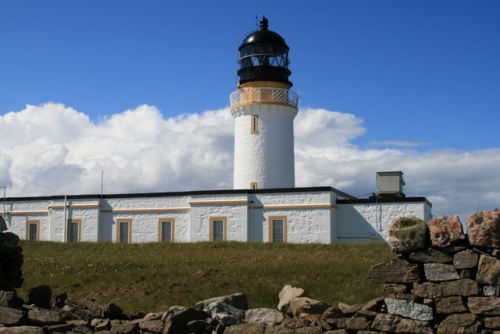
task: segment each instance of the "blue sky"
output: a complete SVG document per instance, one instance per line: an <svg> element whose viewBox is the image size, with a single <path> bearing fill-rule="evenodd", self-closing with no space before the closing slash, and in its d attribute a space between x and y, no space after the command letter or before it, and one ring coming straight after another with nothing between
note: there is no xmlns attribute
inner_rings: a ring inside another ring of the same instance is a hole
<svg viewBox="0 0 500 334"><path fill-rule="evenodd" d="M231 187L232 156L230 119L226 119L230 93L236 89L238 47L245 35L257 28L257 17L264 15L269 19L269 28L283 36L290 47L292 89L299 93L302 116L296 119L296 172L298 185L331 185L355 195L371 192L375 170L405 169L409 194L427 196L433 200L435 211L449 214L463 210L491 209L495 202L500 206L500 181L498 175L500 105L500 2L491 0L461 1L332 0L328 1L203 1L57 0L45 1L3 0L0 5L0 128L0 168L0 183L13 182L11 193L17 195L91 191L99 187L87 178L106 168L105 157L112 152L124 161L138 159L133 153L130 158L110 143L108 153L94 152L92 163L81 150L81 145L92 145L90 139L116 126L117 139L128 132L136 142L149 136L148 127L141 131L140 115L151 117L175 132L175 127L202 129L213 115L230 125L216 144L223 174L214 171L211 183L180 171L169 175L168 184L152 179L149 185L122 176L108 186L109 192L132 191L161 191ZM62 173L70 180L79 181L71 187L35 181ZM136 150L144 154L145 147L161 147L158 135ZM454 206L449 203L457 193L467 193ZM39 147L47 147L46 166ZM473 197L476 205L462 208ZM490 194L487 200L477 197L485 193ZM144 133L139 139L129 132ZM115 159L108 166L121 166ZM170 147L165 154L175 156ZM19 172L21 160L26 168ZM163 163L175 165L167 158ZM369 170L358 167L369 164ZM109 174L126 172L121 169ZM28 188L29 183L41 183Z"/></svg>
<svg viewBox="0 0 500 334"><path fill-rule="evenodd" d="M389 140L426 143L428 147L470 149L497 147L499 137L495 131L483 131L485 122L492 124L500 122L500 1L293 1L286 4L276 1L237 2L231 1L12 1L2 1L0 15L1 44L0 113L20 110L27 104L38 104L50 101L63 103L86 113L94 120L144 103L157 106L165 116L199 112L228 106L228 93L235 91L237 48L244 34L256 28L256 18L265 15L270 21L270 29L280 32L291 48L291 67L294 90L300 93L302 106L353 113L363 119L369 131L356 142L363 145Z"/></svg>

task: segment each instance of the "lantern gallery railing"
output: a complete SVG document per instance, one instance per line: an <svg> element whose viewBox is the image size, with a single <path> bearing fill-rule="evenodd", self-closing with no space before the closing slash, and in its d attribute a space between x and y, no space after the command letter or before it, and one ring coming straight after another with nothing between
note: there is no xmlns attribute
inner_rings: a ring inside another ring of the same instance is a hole
<svg viewBox="0 0 500 334"><path fill-rule="evenodd" d="M245 88L242 88L230 94L230 99L231 107L256 103L282 104L291 106L295 108L298 108L299 97L297 93L287 89L272 87L249 87Z"/></svg>

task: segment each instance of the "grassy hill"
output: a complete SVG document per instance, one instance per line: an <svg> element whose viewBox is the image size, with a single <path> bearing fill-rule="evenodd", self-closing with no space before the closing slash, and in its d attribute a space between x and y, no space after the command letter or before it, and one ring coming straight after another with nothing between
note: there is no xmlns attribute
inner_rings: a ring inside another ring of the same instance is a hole
<svg viewBox="0 0 500 334"><path fill-rule="evenodd" d="M112 301L124 309L126 313L163 311L174 305L193 306L197 302L204 299L239 292L247 293L250 308L264 307L277 308L278 294L286 283L303 288L314 298L331 303L343 302L349 304L364 302L382 295L382 286L368 283L367 276L370 266L395 257L386 244L366 244L344 245L243 243L236 242L119 244L111 243L59 243L22 241L24 260L23 270L25 281L18 293L26 301L30 289L41 284L50 286L55 295L66 291L71 299L95 298L98 303L105 304Z"/></svg>

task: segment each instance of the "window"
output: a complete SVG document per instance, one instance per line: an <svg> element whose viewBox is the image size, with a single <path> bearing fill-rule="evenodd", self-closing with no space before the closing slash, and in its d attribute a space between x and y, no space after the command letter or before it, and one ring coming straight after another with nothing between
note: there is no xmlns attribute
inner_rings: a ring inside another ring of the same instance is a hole
<svg viewBox="0 0 500 334"><path fill-rule="evenodd" d="M283 216L279 216L275 217L269 217L269 242L270 242L280 243L287 242L287 217Z"/></svg>
<svg viewBox="0 0 500 334"><path fill-rule="evenodd" d="M159 241L164 242L173 242L174 240L174 225L175 220L173 219L159 219Z"/></svg>
<svg viewBox="0 0 500 334"><path fill-rule="evenodd" d="M259 120L258 115L251 115L251 134L258 134L259 132Z"/></svg>
<svg viewBox="0 0 500 334"><path fill-rule="evenodd" d="M258 189L258 182L251 182L250 185L250 189L254 189L252 190Z"/></svg>
<svg viewBox="0 0 500 334"><path fill-rule="evenodd" d="M210 241L225 241L227 236L227 218L225 217L211 217L210 220Z"/></svg>
<svg viewBox="0 0 500 334"><path fill-rule="evenodd" d="M79 219L68 219L67 234L67 241L70 242L79 242L81 239L81 220Z"/></svg>
<svg viewBox="0 0 500 334"><path fill-rule="evenodd" d="M117 222L117 241L123 243L130 243L131 241L131 230L132 220L130 219L119 219Z"/></svg>
<svg viewBox="0 0 500 334"><path fill-rule="evenodd" d="M38 220L27 220L27 234L26 239L29 240L39 240L39 229L40 221Z"/></svg>

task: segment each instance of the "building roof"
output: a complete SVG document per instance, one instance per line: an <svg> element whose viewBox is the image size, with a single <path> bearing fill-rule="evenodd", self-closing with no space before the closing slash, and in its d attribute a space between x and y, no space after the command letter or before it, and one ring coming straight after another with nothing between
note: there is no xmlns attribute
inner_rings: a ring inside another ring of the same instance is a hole
<svg viewBox="0 0 500 334"><path fill-rule="evenodd" d="M427 203L431 208L433 204L429 202L426 197L398 197L384 198L380 198L376 196L373 196L369 198L353 198L347 199L341 198L337 199L337 204L370 204L370 203L374 204L395 203L423 202Z"/></svg>
<svg viewBox="0 0 500 334"><path fill-rule="evenodd" d="M67 195L38 196L28 197L9 197L5 199L8 201L23 201L46 200L79 199L115 198L157 197L188 196L210 195L253 194L289 193L314 192L326 192L330 191L335 193L340 199L355 199L355 197L332 187L326 186L320 187L310 187L288 188L256 189L241 189L209 190L184 191L176 192L159 192L137 193L107 194L89 194Z"/></svg>

